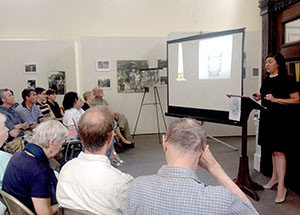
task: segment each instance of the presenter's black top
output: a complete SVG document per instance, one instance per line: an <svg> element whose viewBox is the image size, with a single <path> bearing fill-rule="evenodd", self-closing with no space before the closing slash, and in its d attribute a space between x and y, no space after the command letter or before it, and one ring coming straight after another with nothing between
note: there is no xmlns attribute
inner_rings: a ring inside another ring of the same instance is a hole
<svg viewBox="0 0 300 215"><path fill-rule="evenodd" d="M266 146L270 151L274 151L285 152L290 146L290 141L289 137L293 137L294 126L293 119L295 119L296 110L298 105L285 105L272 102L263 98L268 94L272 94L275 98L279 98L286 99L290 97L289 95L298 91L296 81L291 76L285 76L279 75L274 77L267 77L263 82L260 90L262 101L263 106L267 107L267 110L261 112L259 131L259 144L262 146Z"/></svg>

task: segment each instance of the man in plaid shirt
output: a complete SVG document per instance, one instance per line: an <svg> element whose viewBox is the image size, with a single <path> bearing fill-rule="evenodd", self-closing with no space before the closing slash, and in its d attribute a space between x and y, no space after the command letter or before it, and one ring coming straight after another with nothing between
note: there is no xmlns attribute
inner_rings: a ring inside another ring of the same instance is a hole
<svg viewBox="0 0 300 215"><path fill-rule="evenodd" d="M146 215L160 215L165 214L172 215L187 214L192 215L201 214L205 215L212 214L217 215L242 214L247 215L254 214L258 214L246 196L228 176L219 164L214 158L206 144L206 135L201 125L196 120L184 118L175 121L170 125L167 132L167 136L163 138L163 147L166 155L167 165L162 166L156 175L138 177L132 183L128 193L127 201L124 212L125 215L131 215L135 214ZM196 172L198 165L206 170L216 179L220 186L207 186L197 177Z"/></svg>

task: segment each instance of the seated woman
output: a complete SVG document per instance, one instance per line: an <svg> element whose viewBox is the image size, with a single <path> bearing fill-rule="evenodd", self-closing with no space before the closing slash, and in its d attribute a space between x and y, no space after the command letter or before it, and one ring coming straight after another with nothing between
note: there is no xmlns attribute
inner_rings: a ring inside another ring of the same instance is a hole
<svg viewBox="0 0 300 215"><path fill-rule="evenodd" d="M59 105L56 101L56 91L52 89L50 89L46 91L47 99L46 103L48 104L51 109L57 120L62 121L63 119L63 114L61 109Z"/></svg>
<svg viewBox="0 0 300 215"><path fill-rule="evenodd" d="M76 127L78 122L79 122L81 116L84 112L85 111L81 108L83 105L83 101L78 95L76 92L69 92L65 94L63 101L63 105L65 112L63 119L63 124L67 127L69 131L76 131Z"/></svg>
<svg viewBox="0 0 300 215"><path fill-rule="evenodd" d="M56 199L56 191L57 179L49 164L49 159L53 158L60 150L68 134L67 130L60 122L53 120L48 120L38 125L33 134L31 141L32 143L27 144L24 150L15 154L8 163L4 176L2 189L15 197L30 209L37 214L49 215L57 213L58 209L58 205Z"/></svg>
<svg viewBox="0 0 300 215"><path fill-rule="evenodd" d="M0 190L2 187L2 182L4 173L7 165L9 161L12 156L13 155L3 151L0 151ZM5 121L6 121L5 115L4 115L0 113L0 148L1 148L8 137L8 129L5 125ZM0 201L0 215L2 215L5 207Z"/></svg>

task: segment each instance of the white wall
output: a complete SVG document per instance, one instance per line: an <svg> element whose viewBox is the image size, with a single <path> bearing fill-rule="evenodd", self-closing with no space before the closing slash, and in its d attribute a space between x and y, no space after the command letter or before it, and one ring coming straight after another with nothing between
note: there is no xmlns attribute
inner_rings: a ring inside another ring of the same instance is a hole
<svg viewBox="0 0 300 215"><path fill-rule="evenodd" d="M259 55L261 46L260 39L260 25L261 19L259 13L258 0L150 0L86 0L82 1L68 0L13 0L0 0L0 38L25 38L30 39L35 38L61 40L75 40L80 43L80 38L105 37L123 37L131 36L140 38L142 40L137 44L142 45L143 37L167 37L169 32L210 32L245 27L247 32L255 32L252 38L253 43L246 44L253 51L247 51L247 75L251 64L256 65L260 63ZM77 66L79 71L71 75L67 73L67 90L76 90L81 94L95 85L95 80L89 75L94 73L94 68L88 68L91 61L96 59L88 59L89 50L84 49L78 51L79 61ZM17 46L12 48L6 46L4 50L0 49L0 64L5 63L7 50L12 59L17 56L20 62L16 64L13 60L9 62L14 65L0 72L9 71L10 75L5 74L5 78L0 80L0 87L9 84L16 92L23 88L24 76L17 76L21 73L15 67L27 61L37 61L38 57L31 59L26 59L28 51L24 50L19 55ZM114 95L116 88L109 92L105 92L110 104L118 111L126 99L130 102L123 111L129 116L132 131L136 116L136 108L139 104L142 94L130 95ZM130 48L119 49L121 53L117 54L107 48L109 54L115 59L128 56L138 59L157 59L165 53L165 47L156 48L162 50L158 56L153 56L159 52L151 50L147 55L146 50L150 50L150 42L142 52L130 53ZM240 132L235 132L236 128L228 132L229 126L224 127L216 124L207 124L209 133L215 135L236 134L240 136ZM138 132L152 132L156 127L152 128L152 123L146 124L150 120L154 121L150 114L151 110L147 110L145 118L140 120L146 123L138 126ZM257 87L260 80L247 80L251 94L253 89ZM98 51L91 47L91 52L95 54L103 54L100 46ZM45 76L40 73L42 81L37 84L45 84L46 80ZM160 89L161 97L166 97L166 89ZM116 78L116 70L111 71ZM43 56L43 51L47 49L39 49ZM131 105L136 107L129 111ZM75 75L81 78L75 80ZM15 81L12 77L19 77ZM103 57L98 55L94 57ZM94 67L94 63L90 64Z"/></svg>
<svg viewBox="0 0 300 215"><path fill-rule="evenodd" d="M22 102L21 93L26 86L26 79L33 79L37 80L37 86L48 89L48 73L58 71L66 71L66 91L76 91L75 61L74 41L0 41L0 72L1 76L0 81L0 88L9 88L13 90L15 94L15 100L18 102ZM33 63L37 65L37 73L25 74L24 65L29 63ZM62 96L57 96L57 101L62 102Z"/></svg>
<svg viewBox="0 0 300 215"><path fill-rule="evenodd" d="M125 114L129 121L132 132L135 124L142 99L144 93L117 93L117 60L149 60L149 68L157 67L157 59L166 60L166 38L162 37L82 37L81 40L82 60L83 78L82 76L83 91L91 90L97 86L97 77L107 77L111 78L111 84L112 88L104 91L105 98L114 111L121 112ZM136 133L153 133L157 132L155 105L150 105L148 106L143 106L138 126L137 127ZM97 72L95 65L97 60L105 60L110 60L111 66L111 71L107 72ZM161 99L163 110L166 111L166 96L167 86L162 86L158 88ZM153 88L149 88L152 90L145 95L145 103L154 103ZM165 131L163 126L161 131ZM160 120L161 125L164 123ZM159 117L162 118L160 113Z"/></svg>

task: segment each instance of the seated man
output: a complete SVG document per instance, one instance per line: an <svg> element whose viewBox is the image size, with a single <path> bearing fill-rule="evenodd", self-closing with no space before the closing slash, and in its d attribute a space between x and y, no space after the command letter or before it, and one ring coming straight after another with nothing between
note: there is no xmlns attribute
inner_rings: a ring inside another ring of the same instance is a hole
<svg viewBox="0 0 300 215"><path fill-rule="evenodd" d="M171 123L167 132L167 136L163 138L163 148L166 155L167 165L162 166L156 175L139 177L133 181L129 190L127 201L124 213L129 215L138 214L142 215L159 214L187 214L191 215L195 214L212 214L216 215L243 214L248 215L257 213L246 196L238 187L227 175L217 161L215 160L206 144L206 135L201 125L192 119L182 118ZM198 166L200 166L209 172L218 182L222 186L207 186L197 178L196 171Z"/></svg>
<svg viewBox="0 0 300 215"><path fill-rule="evenodd" d="M0 113L4 114L6 117L5 125L9 130L9 136L7 140L7 142L4 146L4 150L12 154L18 151L23 150L24 146L24 141L23 143L22 137L24 134L24 130L25 130L29 127L27 121L26 123L24 119L22 119L18 112L15 111L14 104L15 104L14 95L12 91L8 89L1 89L0 92Z"/></svg>
<svg viewBox="0 0 300 215"><path fill-rule="evenodd" d="M71 160L64 165L60 173L57 191L57 200L61 206L71 209L85 210L98 215L107 215L122 214L125 203L130 182L133 180L133 177L120 171L112 166L107 156L105 155L107 150L112 146L114 122L112 111L107 107L95 107L88 110L82 115L78 124L79 134L86 151L80 153L78 157Z"/></svg>
<svg viewBox="0 0 300 215"><path fill-rule="evenodd" d="M49 161L51 159L59 152L68 134L67 130L60 122L53 120L48 120L38 125L33 134L31 141L32 143L27 144L24 150L15 154L8 163L3 179L3 190L15 197L24 204L31 210L37 214L56 214L58 210L58 207L56 199L56 191L57 179L53 171L50 166Z"/></svg>
<svg viewBox="0 0 300 215"><path fill-rule="evenodd" d="M56 119L56 118L51 109L48 105L47 103L46 105L46 100L47 96L46 91L44 88L38 87L35 89L37 96L37 100L36 104L40 109L45 119L49 120L50 119Z"/></svg>
<svg viewBox="0 0 300 215"><path fill-rule="evenodd" d="M35 129L37 125L41 122L45 121L45 119L39 108L36 104L37 100L37 96L35 90L30 88L29 88L22 90L22 94L23 102L16 107L16 111L20 114L21 118L22 118L28 123L29 127L30 131L31 130Z"/></svg>
<svg viewBox="0 0 300 215"><path fill-rule="evenodd" d="M124 146L130 148L134 147L134 144L131 144L130 139L131 141L131 135L128 121L124 114L116 112L113 114L115 114L114 116L118 124L118 125L120 132L125 139L124 139L120 137L121 141L121 142L125 144ZM108 106L108 102L103 98L104 94L102 89L96 87L96 88L93 89L93 91L95 98L93 102L89 105L92 107L99 105ZM117 134L118 136L120 135L118 134Z"/></svg>

